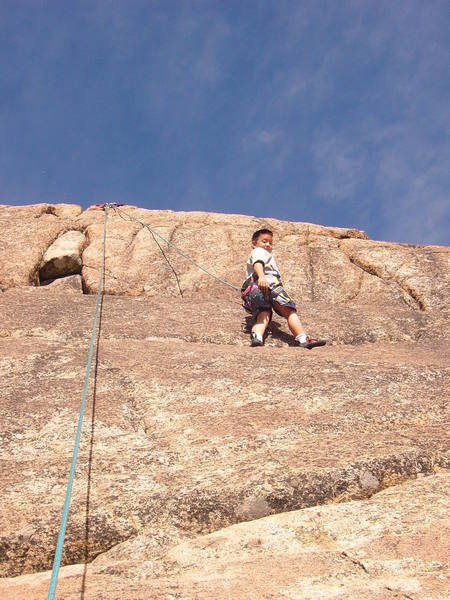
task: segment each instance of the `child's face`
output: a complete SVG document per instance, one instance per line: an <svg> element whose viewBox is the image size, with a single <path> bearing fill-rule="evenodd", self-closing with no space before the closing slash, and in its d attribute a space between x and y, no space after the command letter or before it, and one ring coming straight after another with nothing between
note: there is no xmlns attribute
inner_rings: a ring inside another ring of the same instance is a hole
<svg viewBox="0 0 450 600"><path fill-rule="evenodd" d="M257 240L252 242L253 247L261 247L268 251L270 253L272 252L273 242L273 236L270 234L260 234L260 235Z"/></svg>

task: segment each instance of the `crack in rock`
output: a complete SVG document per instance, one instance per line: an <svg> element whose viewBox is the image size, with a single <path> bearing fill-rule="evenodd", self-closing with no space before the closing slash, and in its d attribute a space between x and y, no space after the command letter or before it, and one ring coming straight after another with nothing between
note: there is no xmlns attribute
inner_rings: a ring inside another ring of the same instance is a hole
<svg viewBox="0 0 450 600"><path fill-rule="evenodd" d="M257 495L257 486L254 482L248 487L229 494L221 487L214 489L193 489L187 492L173 490L168 496L149 498L141 497L130 513L125 514L120 518L126 520L126 529L118 528L103 514L93 513L89 518L88 531L84 521L73 525L69 531L62 564L67 565L81 562L91 562L100 555L133 538L145 527L154 522L156 514L163 524L169 522L183 537L215 532L228 526L261 518L267 516L326 504L368 499L384 489L393 487L415 477L419 473L432 474L434 462L431 456L417 456L414 461L411 457L396 457L398 463L390 464L385 461L373 461L373 465L355 465L302 482L305 476L299 475L296 482L292 482L292 476L280 482L273 493ZM42 547L42 554L36 551L37 546L31 538L27 540L20 536L13 541L3 537L0 544L0 554L4 556L10 566L7 576L15 576L23 573L21 566L28 557L28 552L32 548L36 558L27 572L36 572L50 567L54 549L47 546ZM346 557L367 572L367 568L351 557ZM47 531L45 525L41 524L38 531ZM247 493L251 486L252 496Z"/></svg>
<svg viewBox="0 0 450 600"><path fill-rule="evenodd" d="M43 258L45 254L48 250L67 230L63 229L53 236L47 243L47 247L40 253L38 258L30 272L29 277L29 286L39 286L40 284L39 272L42 264Z"/></svg>
<svg viewBox="0 0 450 600"><path fill-rule="evenodd" d="M124 253L133 255L133 253L135 250L136 239L139 234L143 229L144 228L140 227L137 230L137 225L133 223L133 230L131 233L131 238L124 249L123 252ZM117 239L122 240L121 236L117 236Z"/></svg>
<svg viewBox="0 0 450 600"><path fill-rule="evenodd" d="M356 286L356 290L354 294L352 296L348 297L347 301L350 302L354 300L359 296L361 292L364 279L364 273L362 270L360 274L359 272L359 277Z"/></svg>
<svg viewBox="0 0 450 600"><path fill-rule="evenodd" d="M341 551L341 556L353 563L355 565L361 568L365 573L369 575L369 571L368 570L362 562L348 555L347 552L343 551L342 553Z"/></svg>
<svg viewBox="0 0 450 600"><path fill-rule="evenodd" d="M169 244L168 245L168 249L170 248L170 244L172 243L174 243L175 236L178 232L179 229L183 227L184 223L182 222L178 222L180 223L176 223L169 235L168 238Z"/></svg>
<svg viewBox="0 0 450 600"><path fill-rule="evenodd" d="M414 304L420 311L425 312L426 308L424 301L420 297L417 291L414 289L404 281L392 276L388 277L384 277L377 269L374 265L370 265L366 263L354 256L347 254L349 261L358 268L367 273L380 279L385 283L394 283L400 287L402 291L406 293L408 297L412 299Z"/></svg>
<svg viewBox="0 0 450 600"><path fill-rule="evenodd" d="M309 245L310 239L310 232L308 227L306 234L306 245L308 261L308 271L310 278L310 287L311 301L315 303L315 277L313 261L312 255L312 251Z"/></svg>
<svg viewBox="0 0 450 600"><path fill-rule="evenodd" d="M137 533L134 533L127 537L126 537L95 553L92 553L87 556L83 562L86 564L90 564L94 562L98 558L103 555L120 546L127 543L131 540L135 539L137 537ZM64 566L68 566L71 564L80 564L76 561L71 563L65 563Z"/></svg>
<svg viewBox="0 0 450 600"><path fill-rule="evenodd" d="M404 592L398 590L394 590L394 589L388 586L385 586L385 589L390 592L396 594L397 598L399 593L400 594L402 595L400 596L408 600L414 600L414 598L413 598Z"/></svg>
<svg viewBox="0 0 450 600"><path fill-rule="evenodd" d="M295 483L290 478L278 484L274 482L275 490L268 494L261 493L259 497L253 496L253 502L244 489L227 497L223 490L201 490L175 498L169 511L174 516L174 525L183 530L198 533L210 533L227 526L267 516L326 504L368 499L382 490L396 486L416 477L419 473L428 475L434 472L434 465L440 462L429 456L418 456L415 461L408 457L391 457L390 461L373 461L373 465L353 465L346 469L342 469L330 474L326 473L308 480L305 475L299 474ZM252 488L254 496L256 486L253 482Z"/></svg>

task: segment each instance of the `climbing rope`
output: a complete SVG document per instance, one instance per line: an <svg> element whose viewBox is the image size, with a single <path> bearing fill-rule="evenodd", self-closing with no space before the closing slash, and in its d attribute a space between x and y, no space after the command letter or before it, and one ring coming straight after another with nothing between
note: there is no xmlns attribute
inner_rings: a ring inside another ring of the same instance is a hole
<svg viewBox="0 0 450 600"><path fill-rule="evenodd" d="M70 502L81 433L83 417L85 408L88 386L94 347L95 331L96 331L100 301L103 291L103 283L105 260L106 236L106 229L109 203L104 206L104 221L103 244L102 257L95 312L85 377L83 394L81 404L77 430L74 447L70 472L67 487L63 511L53 565L50 586L48 594L48 600L53 600L56 589L57 582L61 559Z"/></svg>
<svg viewBox="0 0 450 600"><path fill-rule="evenodd" d="M199 269L207 274L219 282L239 292L241 291L241 289L227 281L217 276L199 264L183 251L156 231L152 229L149 225L144 222L121 210L116 205L111 205L114 210L122 219L132 221L139 223L142 227L147 229L152 235L156 242L155 236L161 239L182 256L193 264ZM170 265L172 269L174 268ZM178 283L178 276L177 281Z"/></svg>
<svg viewBox="0 0 450 600"><path fill-rule="evenodd" d="M108 214L108 208L112 208L122 219L136 222L149 231L175 275L180 293L182 294L178 276L156 238L160 238L182 256L193 264L199 269L219 282L235 290L240 292L240 288L217 276L199 264L174 244L142 221L119 209L119 205L112 203L106 203L95 206L104 210L104 223L102 257L93 325L92 330L82 398L75 441L65 499L53 565L49 591L46 600L54 600L61 560L70 503L81 434L83 418L85 409L89 379L93 355L94 343L101 297L103 293L103 287L105 264L106 234Z"/></svg>

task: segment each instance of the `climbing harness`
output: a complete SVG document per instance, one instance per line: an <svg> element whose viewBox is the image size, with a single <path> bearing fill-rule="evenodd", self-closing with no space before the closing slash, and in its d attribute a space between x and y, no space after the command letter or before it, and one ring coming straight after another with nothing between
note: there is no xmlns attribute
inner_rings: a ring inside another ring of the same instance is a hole
<svg viewBox="0 0 450 600"><path fill-rule="evenodd" d="M262 311L270 311L270 322L272 319L272 312L271 289L264 292L260 290L256 278L252 275L244 281L241 290L242 307L250 314L255 315Z"/></svg>
<svg viewBox="0 0 450 600"><path fill-rule="evenodd" d="M244 281L241 290L241 296L243 304L243 308L249 313L252 314L251 297L251 293L259 287L252 275Z"/></svg>
<svg viewBox="0 0 450 600"><path fill-rule="evenodd" d="M108 208L113 205L105 204L104 209L104 222L103 243L102 258L94 318L87 364L84 383L84 387L73 453L71 467L67 487L63 511L53 565L50 586L48 594L48 600L53 600L56 589L57 582L60 565L70 503L73 483L81 433L83 417L85 408L88 386L94 347L95 331L96 331L100 301L103 291L103 283L105 260L106 236L106 229L108 214Z"/></svg>

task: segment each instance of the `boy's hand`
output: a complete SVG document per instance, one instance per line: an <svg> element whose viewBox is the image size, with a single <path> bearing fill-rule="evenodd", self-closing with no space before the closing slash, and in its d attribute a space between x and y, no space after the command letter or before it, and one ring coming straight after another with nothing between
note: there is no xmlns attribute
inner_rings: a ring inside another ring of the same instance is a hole
<svg viewBox="0 0 450 600"><path fill-rule="evenodd" d="M258 286L260 290L264 293L268 292L269 286L264 273L264 265L262 262L258 261L254 264L254 270L258 278Z"/></svg>
<svg viewBox="0 0 450 600"><path fill-rule="evenodd" d="M258 286L260 290L264 293L265 293L268 291L269 287L269 285L265 277L263 276L258 278Z"/></svg>

